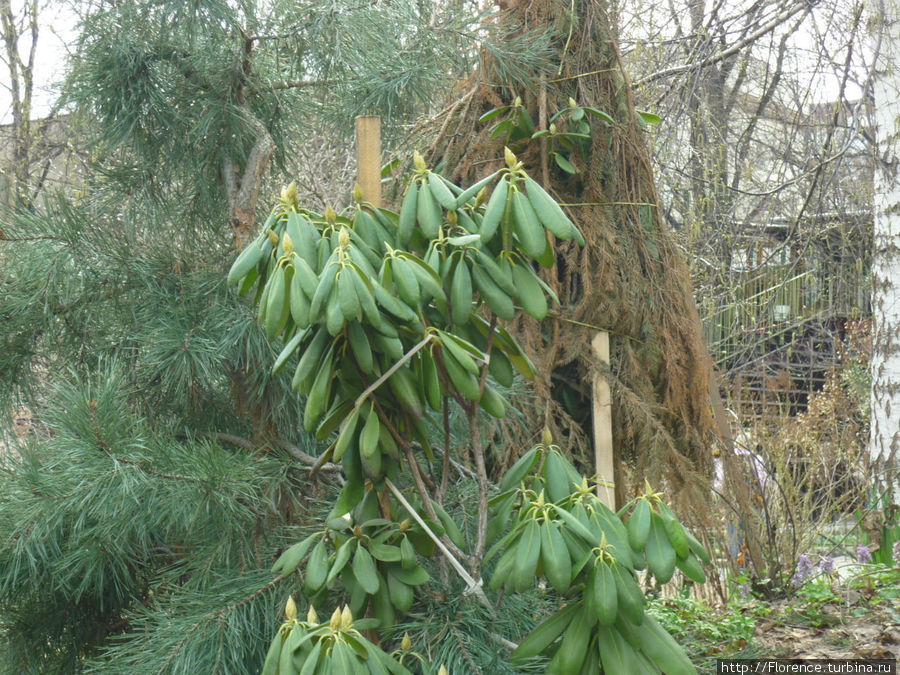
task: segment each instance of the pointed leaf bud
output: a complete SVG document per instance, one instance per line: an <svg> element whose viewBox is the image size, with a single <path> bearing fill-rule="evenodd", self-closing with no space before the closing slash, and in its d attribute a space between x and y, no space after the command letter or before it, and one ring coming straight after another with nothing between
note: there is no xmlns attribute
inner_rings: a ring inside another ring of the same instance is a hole
<svg viewBox="0 0 900 675"><path fill-rule="evenodd" d="M342 227L339 233L339 244L342 249L348 249L351 239L349 231L346 227Z"/></svg>
<svg viewBox="0 0 900 675"><path fill-rule="evenodd" d="M523 104L521 96L517 96L514 103L514 107L518 108L523 106Z"/></svg>
<svg viewBox="0 0 900 675"><path fill-rule="evenodd" d="M485 186L477 193L474 208L478 208L485 202L487 194L487 187Z"/></svg>
<svg viewBox="0 0 900 675"><path fill-rule="evenodd" d="M353 620L353 616L351 611L348 605L345 605L342 611L341 616L341 627L344 629L348 629L352 626Z"/></svg>
<svg viewBox="0 0 900 675"><path fill-rule="evenodd" d="M353 190L353 197L354 201L358 203L363 201L363 192L361 187L359 183L355 183Z"/></svg>
<svg viewBox="0 0 900 675"><path fill-rule="evenodd" d="M277 247L279 242L278 236L273 230L268 230L267 235L270 243L273 247Z"/></svg>
<svg viewBox="0 0 900 675"><path fill-rule="evenodd" d="M307 616L307 623L312 624L319 624L319 619L317 613L313 605L310 605Z"/></svg>
<svg viewBox="0 0 900 675"><path fill-rule="evenodd" d="M507 147L504 147L504 153L505 161L508 168L512 169L515 165L517 161L515 154Z"/></svg>
<svg viewBox="0 0 900 675"><path fill-rule="evenodd" d="M448 211L446 215L448 223L452 226L456 225L458 221L458 217L456 211Z"/></svg>
<svg viewBox="0 0 900 675"><path fill-rule="evenodd" d="M297 607L293 598L290 594L286 604L285 611L285 615L288 621L292 621L296 618L297 614Z"/></svg>
<svg viewBox="0 0 900 675"><path fill-rule="evenodd" d="M400 532L404 532L410 528L411 527L411 523L409 519L405 519L400 523L399 528Z"/></svg>
<svg viewBox="0 0 900 675"><path fill-rule="evenodd" d="M570 97L568 100L568 104L570 108L577 108L578 106L577 102L574 98Z"/></svg>
<svg viewBox="0 0 900 675"><path fill-rule="evenodd" d="M324 216L327 222L332 225L335 223L337 215L333 208L329 204L326 208Z"/></svg>
<svg viewBox="0 0 900 675"><path fill-rule="evenodd" d="M409 651L412 647L412 643L408 632L406 632L403 637L401 644L401 650L405 651Z"/></svg>
<svg viewBox="0 0 900 675"><path fill-rule="evenodd" d="M415 150L413 158L414 166L417 171L424 171L426 168L426 164L424 159L421 154Z"/></svg>
<svg viewBox="0 0 900 675"><path fill-rule="evenodd" d="M290 255L294 250L294 245L292 240L287 232L285 232L282 241L283 247L285 254Z"/></svg>
<svg viewBox="0 0 900 675"><path fill-rule="evenodd" d="M339 630L341 626L341 612L340 608L336 608L333 613L330 620L330 626L333 631Z"/></svg>
<svg viewBox="0 0 900 675"><path fill-rule="evenodd" d="M546 445L548 446L552 444L553 440L552 434L548 427L545 426L542 432L542 444Z"/></svg>
<svg viewBox="0 0 900 675"><path fill-rule="evenodd" d="M549 125L549 130L551 135L556 134L557 132L557 128L554 122Z"/></svg>

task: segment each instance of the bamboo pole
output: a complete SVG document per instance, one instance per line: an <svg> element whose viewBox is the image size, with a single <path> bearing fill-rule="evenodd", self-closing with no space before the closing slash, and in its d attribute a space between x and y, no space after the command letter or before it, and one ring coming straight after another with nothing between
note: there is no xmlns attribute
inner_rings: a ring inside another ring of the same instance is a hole
<svg viewBox="0 0 900 675"><path fill-rule="evenodd" d="M357 116L356 121L356 133L358 164L358 180L364 199L380 209L381 205L381 155L380 116Z"/></svg>
<svg viewBox="0 0 900 675"><path fill-rule="evenodd" d="M607 506L615 512L614 469L611 418L611 393L609 384L603 376L595 374L592 385L595 468L598 481L597 496ZM609 333L600 330L592 339L592 344L595 360L608 364L610 359L609 348Z"/></svg>

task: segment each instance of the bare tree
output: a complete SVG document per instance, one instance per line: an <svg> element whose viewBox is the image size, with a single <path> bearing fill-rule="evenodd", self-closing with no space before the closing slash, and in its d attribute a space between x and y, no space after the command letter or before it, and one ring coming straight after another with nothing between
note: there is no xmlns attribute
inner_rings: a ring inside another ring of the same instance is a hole
<svg viewBox="0 0 900 675"><path fill-rule="evenodd" d="M868 313L866 283L871 257L871 101L865 94L870 68L864 48L863 2L854 0L817 4L792 0L668 0L664 3L626 3L621 14L623 51L634 77L636 104L663 118L651 135L664 216L689 252L696 295L708 342L742 422L752 421L750 413L771 412L775 400L789 413L803 409L810 390L825 383L825 368L834 364L835 330L848 317ZM748 482L739 457L724 452L728 499L733 500L754 570L792 570L797 554L769 544L771 528L739 488ZM792 392L770 397L769 387ZM743 442L754 450L759 437Z"/></svg>
<svg viewBox="0 0 900 675"><path fill-rule="evenodd" d="M852 0L819 6L782 0L761 0L751 3L722 0L711 4L689 0L672 0L664 6L642 6L624 21L623 33L631 37L626 51L635 79L639 103L664 117L655 136L655 157L667 221L684 235L692 254L699 303L709 315L772 286L771 268L782 268L782 280L810 272L796 301L776 300L777 290L767 294L768 304L759 310L773 318L775 305L807 303L823 283L849 288L835 279L814 279L811 261L834 257L835 244L843 247L842 258L854 262L853 283L860 281L855 262L867 255L871 193L867 162L870 105L861 93L868 72L862 50L862 2ZM736 313L707 336L714 342L728 338L728 347L719 354L721 367L743 363L758 343L758 325L746 325Z"/></svg>
<svg viewBox="0 0 900 675"><path fill-rule="evenodd" d="M29 189L31 167L30 156L34 138L32 126L32 100L34 88L34 67L39 35L39 5L37 0L26 0L16 12L10 0L0 0L0 25L2 29L3 51L0 59L6 68L9 80L3 84L8 90L11 100L12 128L12 150L7 175L9 192L16 204L27 206L31 200Z"/></svg>

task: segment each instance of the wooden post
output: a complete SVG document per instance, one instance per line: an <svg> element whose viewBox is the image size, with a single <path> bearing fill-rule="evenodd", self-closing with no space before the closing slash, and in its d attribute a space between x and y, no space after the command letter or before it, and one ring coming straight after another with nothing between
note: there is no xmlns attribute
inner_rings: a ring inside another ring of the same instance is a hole
<svg viewBox="0 0 900 675"><path fill-rule="evenodd" d="M607 506L615 512L614 469L611 418L611 392L607 380L598 374L594 376L592 388L595 461L595 468L598 480L602 482L597 486L597 496ZM609 348L609 333L602 331L596 334L592 340L592 349L596 360L608 364L610 359Z"/></svg>
<svg viewBox="0 0 900 675"><path fill-rule="evenodd" d="M359 184L362 190L363 198L377 207L381 208L381 159L380 116L357 116L356 121L356 138L357 144Z"/></svg>

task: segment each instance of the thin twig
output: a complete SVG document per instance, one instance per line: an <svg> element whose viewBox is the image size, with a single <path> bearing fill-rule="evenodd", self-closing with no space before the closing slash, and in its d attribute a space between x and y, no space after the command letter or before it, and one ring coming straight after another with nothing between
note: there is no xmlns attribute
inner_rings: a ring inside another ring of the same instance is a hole
<svg viewBox="0 0 900 675"><path fill-rule="evenodd" d="M217 432L197 432L197 435L228 443L249 451L253 451L256 447L254 443L246 438L230 434ZM187 438L187 433L183 435Z"/></svg>
<svg viewBox="0 0 900 675"><path fill-rule="evenodd" d="M545 188L550 185L549 174L548 143L547 135L540 138L540 167L542 184ZM538 100L539 110L539 129L548 129L547 92L547 87L542 83L540 87Z"/></svg>
<svg viewBox="0 0 900 675"><path fill-rule="evenodd" d="M449 410L448 401L444 398L442 407L443 417L444 447L442 467L442 474L439 488L437 492L436 499L442 506L449 484L450 454L448 451L450 444L450 435Z"/></svg>
<svg viewBox="0 0 900 675"><path fill-rule="evenodd" d="M455 460L451 456L450 461L450 465L462 476L466 476L470 478L477 478L477 474L469 467ZM448 453L443 449L432 446L432 452L436 452L443 457Z"/></svg>
<svg viewBox="0 0 900 675"><path fill-rule="evenodd" d="M250 440L240 436L219 432L195 432L197 435L219 441L231 444L249 451L255 450L257 446ZM273 442L286 451L293 457L303 463L306 469L314 468L320 459L306 453L289 441L277 437ZM332 463L327 463L315 470L341 472L341 467ZM188 434L180 434L185 438Z"/></svg>
<svg viewBox="0 0 900 675"><path fill-rule="evenodd" d="M319 86L327 86L355 81L356 78L349 78L345 79L308 80L289 81L267 85L254 90L282 90L304 88L309 88Z"/></svg>
<svg viewBox="0 0 900 675"><path fill-rule="evenodd" d="M424 482L421 470L412 452L412 448L408 444L404 444L404 448L417 491L418 491L427 515L434 522L439 522L439 518L431 502L430 495ZM465 553L450 540L448 536L444 533L442 539L446 547L452 550L455 555L459 557L467 557Z"/></svg>
<svg viewBox="0 0 900 675"><path fill-rule="evenodd" d="M543 80L541 84L550 84L568 81L599 74L613 72L617 72L617 69L613 68L608 68L580 73L573 75L547 80Z"/></svg>
<svg viewBox="0 0 900 675"><path fill-rule="evenodd" d="M414 475L418 477L422 482L424 487L428 490L433 492L436 488L436 486L433 481L422 469L412 451L411 447L408 443L404 445L407 457L407 460ZM431 493L427 492L424 494L428 495Z"/></svg>
<svg viewBox="0 0 900 675"><path fill-rule="evenodd" d="M22 237L11 237L7 235L0 230L0 241L13 242L39 241L44 240L50 240L59 241L64 243L68 243L67 240L61 237L50 235L45 235Z"/></svg>
<svg viewBox="0 0 900 675"><path fill-rule="evenodd" d="M355 401L354 408L358 408L372 392L373 392L410 359L416 353L425 346L434 338L434 334L430 333L417 344L413 347L360 395Z"/></svg>
<svg viewBox="0 0 900 675"><path fill-rule="evenodd" d="M799 3L777 16L771 21L728 48L698 63L690 63L661 70L639 79L635 80L632 84L634 88L671 76L712 65L737 53L759 38L775 29L801 11L808 10L809 6L807 3Z"/></svg>
<svg viewBox="0 0 900 675"><path fill-rule="evenodd" d="M476 581L466 570L439 537L438 538L390 479L385 478L385 483L392 493L424 531L432 540L458 574L467 584L466 594L473 594L487 607L493 612L493 607L483 591L483 583L480 578Z"/></svg>
<svg viewBox="0 0 900 675"><path fill-rule="evenodd" d="M278 438L274 440L278 446L285 450L293 457L299 460L305 465L304 468L310 469L314 468L318 471L338 472L342 472L342 467L336 463L328 462L323 463L318 467L319 459L306 453L292 443L283 439Z"/></svg>
<svg viewBox="0 0 900 675"><path fill-rule="evenodd" d="M478 410L476 404L470 403L466 409L472 440L471 450L478 477L478 486L479 498L476 543L470 566L473 575L480 576L482 563L486 546L487 524L487 517L489 509L488 488L488 482L481 436L478 426Z"/></svg>

